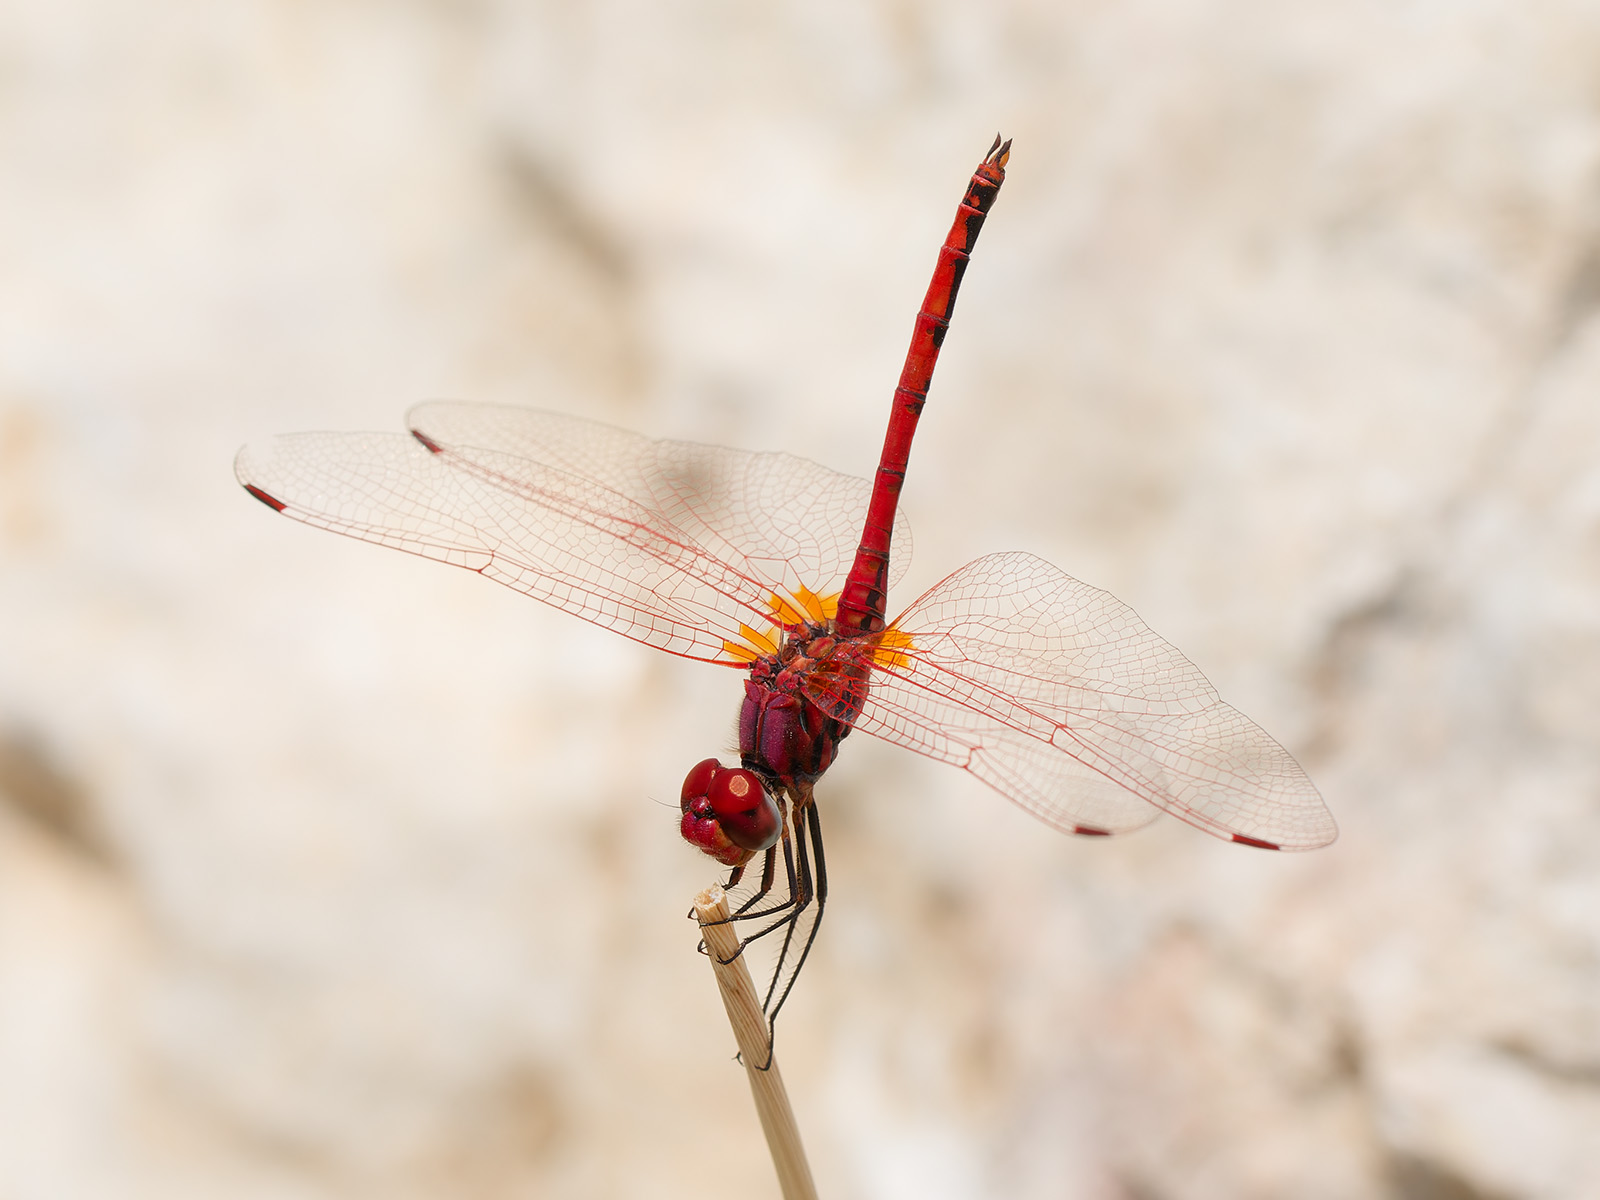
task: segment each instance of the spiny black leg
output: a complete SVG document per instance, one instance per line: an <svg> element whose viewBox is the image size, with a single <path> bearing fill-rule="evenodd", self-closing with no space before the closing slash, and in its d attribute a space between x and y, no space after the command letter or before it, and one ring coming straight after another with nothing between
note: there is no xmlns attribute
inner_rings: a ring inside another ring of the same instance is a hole
<svg viewBox="0 0 1600 1200"><path fill-rule="evenodd" d="M796 868L794 860L794 845L799 836L798 831L791 835L790 815L785 812L782 843L789 898L765 910L754 912L746 912L747 905L741 907L740 913L725 919L723 923L735 920L749 921L784 913L795 905L796 885ZM724 962L730 963L737 959L750 944L791 922L792 916L784 915L768 926L742 939L735 953Z"/></svg>
<svg viewBox="0 0 1600 1200"><path fill-rule="evenodd" d="M807 815L815 857L817 882L818 918L820 924L821 908L826 902L828 891L823 841L820 829L820 819L816 804L811 804L807 810Z"/></svg>
<svg viewBox="0 0 1600 1200"><path fill-rule="evenodd" d="M763 869L759 889L732 914L731 919L742 919L747 911L770 893L776 876L776 865L777 845L768 847L765 853Z"/></svg>
<svg viewBox="0 0 1600 1200"><path fill-rule="evenodd" d="M804 827L796 829L799 877L794 893L794 908L787 918L785 934L774 972L763 1001L763 1012L770 1016L772 999L784 976L784 963L788 958L793 944L795 930L798 922L813 898L813 882L806 836Z"/></svg>
<svg viewBox="0 0 1600 1200"><path fill-rule="evenodd" d="M817 804L807 805L804 818L810 842L815 854L816 872L815 915L798 959L775 1005L768 1011L769 1037L769 1065L771 1057L772 1030L779 1012L787 999L815 941L824 912L828 889L823 845ZM803 861L805 857L805 840L801 845ZM769 988L768 1003L772 1000Z"/></svg>
<svg viewBox="0 0 1600 1200"><path fill-rule="evenodd" d="M784 912L794 906L797 893L797 874L793 848L800 835L800 831L792 826L791 810L786 813L781 842L783 851L788 898L767 909L753 912L745 911L748 905L742 906L740 911L728 919L745 921L756 920ZM752 941L765 935L781 925L781 921L741 940L740 951Z"/></svg>
<svg viewBox="0 0 1600 1200"><path fill-rule="evenodd" d="M776 874L776 857L778 848L776 844L766 849L761 881L757 890L727 917L710 924L719 924L761 918L786 909L793 901L785 901L767 910L756 912L748 911L756 904L771 893ZM783 843L786 856L790 853L789 842L789 816L786 801L780 800L784 805ZM748 864L742 864L734 868L723 890L730 890L741 878ZM788 872L792 880L793 872L792 865ZM697 915L691 910L691 917Z"/></svg>

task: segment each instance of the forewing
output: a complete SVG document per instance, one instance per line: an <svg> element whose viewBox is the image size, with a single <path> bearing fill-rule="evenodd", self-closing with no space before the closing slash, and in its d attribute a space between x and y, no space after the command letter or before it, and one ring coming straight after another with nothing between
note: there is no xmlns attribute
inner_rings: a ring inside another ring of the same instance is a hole
<svg viewBox="0 0 1600 1200"><path fill-rule="evenodd" d="M585 479L637 503L709 554L793 595L802 587L826 596L840 590L853 560L864 523L872 483L788 454L746 451L687 441L653 440L620 428L555 413L518 407L458 402L427 402L410 410L408 426L442 448L445 458L484 478L520 486L515 459ZM897 514L890 579L898 582L909 562L912 536L905 516Z"/></svg>
<svg viewBox="0 0 1600 1200"><path fill-rule="evenodd" d="M838 587L849 564L834 548L850 534L802 528L805 518L863 521L871 485L798 458L647 439L603 424L527 410L441 404L424 406L414 415L432 419L418 436L326 433L292 435L241 451L235 464L238 479L272 507L308 524L474 570L545 602L647 644L693 658L732 663L726 643L740 639L746 626L769 627L776 589ZM478 439L462 447L451 439L470 430ZM770 522L768 537L749 535Z"/></svg>
<svg viewBox="0 0 1600 1200"><path fill-rule="evenodd" d="M1288 849L1309 849L1333 841L1337 828L1313 785L1289 753L1253 722L1225 703L1196 667L1111 594L1083 584L1036 556L1015 553L986 556L962 568L922 596L893 625L910 643L879 655L856 728L964 768L1052 825L1076 832L1117 832L1144 824L1158 807L1216 836Z"/></svg>

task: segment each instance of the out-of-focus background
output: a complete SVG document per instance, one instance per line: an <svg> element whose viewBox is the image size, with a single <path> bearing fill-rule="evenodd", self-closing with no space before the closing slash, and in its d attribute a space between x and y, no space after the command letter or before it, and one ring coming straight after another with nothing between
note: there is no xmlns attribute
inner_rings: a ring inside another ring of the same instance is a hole
<svg viewBox="0 0 1600 1200"><path fill-rule="evenodd" d="M471 576L281 521L236 488L229 463L239 444L299 428L399 428L407 405L436 395L547 406L669 436L788 451L868 474L916 307L965 181L998 128L1017 144L945 349L904 495L917 547L900 602L983 551L1028 548L1122 597L1303 760L1343 827L1338 844L1310 855L1271 855L1221 843L1171 820L1121 840L1062 838L955 770L855 737L823 785L833 894L828 923L780 1027L779 1053L821 1190L828 1197L1061 1197L1101 1200L1579 1200L1600 1192L1600 11L1593 3L1150 0L1110 3L177 3L23 0L0 7L0 1196L32 1198L775 1196L775 1187L687 903L717 872L676 838L676 791L689 764L734 742L737 678L644 649Z"/></svg>

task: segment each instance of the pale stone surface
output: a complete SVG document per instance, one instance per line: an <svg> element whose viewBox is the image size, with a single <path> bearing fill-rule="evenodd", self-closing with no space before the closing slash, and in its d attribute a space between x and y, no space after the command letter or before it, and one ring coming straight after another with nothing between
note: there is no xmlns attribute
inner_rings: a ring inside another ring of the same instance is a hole
<svg viewBox="0 0 1600 1200"><path fill-rule="evenodd" d="M1600 9L1580 2L960 4L130 4L25 0L0 9L0 898L0 1194L10 1197L770 1196L773 1187L714 989L682 913L713 873L674 837L682 772L733 739L735 677L654 654L474 578L277 521L236 489L227 466L238 443L297 428L398 428L407 404L438 394L557 407L661 434L799 452L846 471L869 471L913 313L965 177L997 127L1018 139L1010 177L968 278L906 487L918 547L902 601L982 551L1026 547L1119 594L1303 759L1343 826L1341 842L1314 855L1272 856L1218 843L1172 821L1112 842L1062 839L952 770L854 738L823 787L835 903L779 1039L790 1091L826 1196L1592 1198L1600 1187L1600 274Z"/></svg>

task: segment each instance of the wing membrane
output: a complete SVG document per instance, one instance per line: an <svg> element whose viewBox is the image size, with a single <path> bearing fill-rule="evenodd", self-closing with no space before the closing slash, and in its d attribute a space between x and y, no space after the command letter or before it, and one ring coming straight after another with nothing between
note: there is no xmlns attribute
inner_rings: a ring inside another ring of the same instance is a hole
<svg viewBox="0 0 1600 1200"><path fill-rule="evenodd" d="M742 451L684 442L656 441L606 425L556 414L486 405L433 403L412 411L413 435L323 433L291 435L239 453L237 478L286 514L311 525L470 569L628 637L687 657L729 663L725 642L739 639L746 624L760 629L772 624L772 596L805 587L822 595L843 585L872 485L791 455Z"/></svg>
<svg viewBox="0 0 1600 1200"><path fill-rule="evenodd" d="M1196 667L1115 597L1082 583L1032 554L996 554L969 563L922 596L893 624L910 642L878 660L856 728L968 770L1053 826L1079 832L1117 832L1146 823L1159 808L1220 837L1242 837L1287 849L1307 849L1331 842L1338 832L1320 797L1297 762L1263 730L1224 702Z"/></svg>

